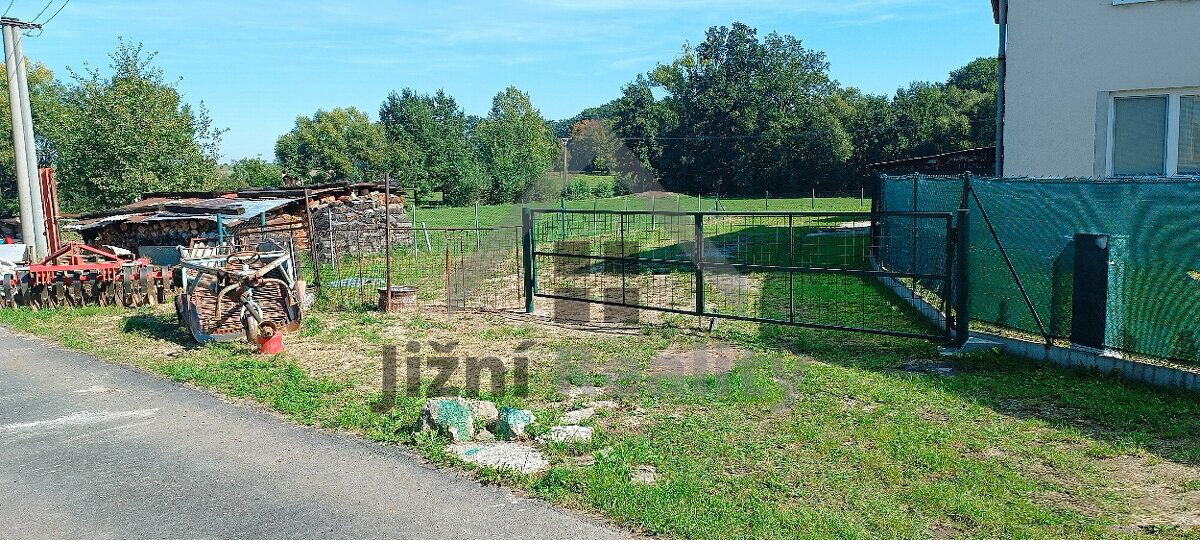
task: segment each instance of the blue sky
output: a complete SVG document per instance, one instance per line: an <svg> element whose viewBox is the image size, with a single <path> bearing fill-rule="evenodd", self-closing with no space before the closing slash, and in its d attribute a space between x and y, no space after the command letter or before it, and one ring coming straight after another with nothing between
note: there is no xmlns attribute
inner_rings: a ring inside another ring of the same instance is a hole
<svg viewBox="0 0 1200 540"><path fill-rule="evenodd" d="M47 64L60 78L68 76L66 67L105 66L119 35L159 53L157 63L170 79L179 78L187 102L205 102L217 127L228 128L222 143L223 159L273 155L274 140L293 125L296 117L324 108L354 105L374 116L387 92L410 86L426 93L444 88L471 114L486 115L493 94L512 84L530 93L534 103L548 119L564 118L617 97L623 84L676 55L685 41L700 42L707 27L741 21L765 34L773 31L798 36L808 47L826 51L836 80L876 93L889 93L913 80L943 80L949 71L979 56L994 55L996 30L987 0L627 0L395 1L231 0L190 1L72 0L46 27L44 34L25 42L26 55ZM14 0L9 15L28 20L46 5L46 0ZM64 0L54 0L38 21L45 21Z"/></svg>

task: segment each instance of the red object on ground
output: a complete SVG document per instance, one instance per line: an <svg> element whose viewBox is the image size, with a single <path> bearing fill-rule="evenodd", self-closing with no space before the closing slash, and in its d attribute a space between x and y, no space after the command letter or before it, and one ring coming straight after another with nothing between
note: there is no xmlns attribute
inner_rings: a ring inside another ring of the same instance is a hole
<svg viewBox="0 0 1200 540"><path fill-rule="evenodd" d="M284 332L280 331L273 323L265 322L260 327L260 333L257 338L258 350L258 354L267 354L272 355L284 352L283 339Z"/></svg>

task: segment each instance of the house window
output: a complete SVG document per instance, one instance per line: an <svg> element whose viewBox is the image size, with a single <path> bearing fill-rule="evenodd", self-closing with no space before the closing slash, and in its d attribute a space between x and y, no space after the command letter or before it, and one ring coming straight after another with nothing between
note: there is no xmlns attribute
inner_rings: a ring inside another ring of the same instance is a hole
<svg viewBox="0 0 1200 540"><path fill-rule="evenodd" d="M1178 169L1179 174L1200 175L1200 95L1180 96L1179 150Z"/></svg>
<svg viewBox="0 0 1200 540"><path fill-rule="evenodd" d="M1113 96L1111 103L1109 129L1108 172L1109 176L1153 176L1200 175L1200 90L1192 90L1141 95L1124 92Z"/></svg>

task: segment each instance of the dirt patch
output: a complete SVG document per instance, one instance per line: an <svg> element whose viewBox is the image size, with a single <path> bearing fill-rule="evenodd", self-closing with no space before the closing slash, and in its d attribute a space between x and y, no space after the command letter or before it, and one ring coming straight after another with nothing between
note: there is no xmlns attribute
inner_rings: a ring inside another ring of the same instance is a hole
<svg viewBox="0 0 1200 540"><path fill-rule="evenodd" d="M651 360L649 375L680 375L684 376L695 375L714 375L727 374L731 372L735 363L746 355L745 351L726 345L716 345L703 348L684 349L680 348L672 348L662 352Z"/></svg>
<svg viewBox="0 0 1200 540"><path fill-rule="evenodd" d="M1187 530L1200 528L1200 481L1200 467L1171 461L1154 461L1138 456L1123 456L1105 460L1101 466L1115 484L1129 500L1132 510L1132 526L1145 530L1164 528L1179 528Z"/></svg>

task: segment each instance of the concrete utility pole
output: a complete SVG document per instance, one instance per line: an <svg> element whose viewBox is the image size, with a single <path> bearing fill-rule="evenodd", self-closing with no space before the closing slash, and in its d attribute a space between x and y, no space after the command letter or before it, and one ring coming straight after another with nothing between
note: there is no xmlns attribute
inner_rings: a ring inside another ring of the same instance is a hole
<svg viewBox="0 0 1200 540"><path fill-rule="evenodd" d="M14 28L5 21L3 25L3 35L8 93L11 115L14 156L17 190L20 209L20 220L22 241L30 245L34 245L35 232L29 181L28 161L25 153L24 132L19 85L13 83L17 77L16 61L13 42Z"/></svg>
<svg viewBox="0 0 1200 540"><path fill-rule="evenodd" d="M564 197L568 187L568 169L569 165L568 144L571 139L569 138L559 138L562 145L562 152L563 164L562 169L563 191Z"/></svg>
<svg viewBox="0 0 1200 540"><path fill-rule="evenodd" d="M22 104L21 109L27 160L30 177L30 191L33 213L37 259L45 257L49 252L45 214L45 199L40 180L35 139L31 111L31 102L29 92L26 59L23 53L22 34L14 29L14 42L20 94Z"/></svg>
<svg viewBox="0 0 1200 540"><path fill-rule="evenodd" d="M39 25L24 22L11 18L1 18L3 32L10 110L12 118L14 154L20 209L22 237L23 242L33 247L33 258L37 260L46 255L48 250L42 192L38 172L36 151L26 69L21 40L23 30L40 28Z"/></svg>

